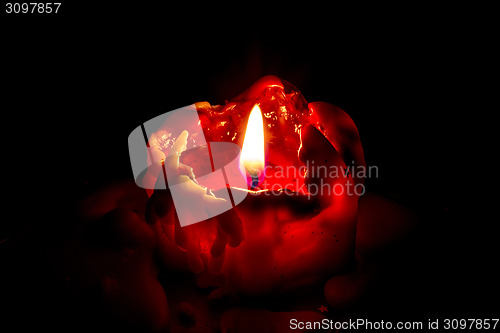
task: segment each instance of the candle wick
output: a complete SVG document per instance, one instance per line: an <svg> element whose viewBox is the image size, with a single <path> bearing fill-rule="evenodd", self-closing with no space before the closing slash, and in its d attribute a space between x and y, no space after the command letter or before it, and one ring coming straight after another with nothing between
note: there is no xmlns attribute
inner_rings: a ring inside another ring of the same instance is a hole
<svg viewBox="0 0 500 333"><path fill-rule="evenodd" d="M250 185L252 189L257 188L257 187L259 184L259 173L253 170L248 172L251 178L251 183Z"/></svg>

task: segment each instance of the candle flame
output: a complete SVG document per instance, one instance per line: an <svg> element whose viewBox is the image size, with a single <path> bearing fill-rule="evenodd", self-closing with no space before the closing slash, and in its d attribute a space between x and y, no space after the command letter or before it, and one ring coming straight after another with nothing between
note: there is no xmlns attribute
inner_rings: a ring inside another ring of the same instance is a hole
<svg viewBox="0 0 500 333"><path fill-rule="evenodd" d="M256 104L252 110L249 117L245 134L243 144L240 160L240 166L242 173L246 175L248 184L253 187L257 186L264 176L263 173L265 166L264 135L264 128L262 115L260 107Z"/></svg>

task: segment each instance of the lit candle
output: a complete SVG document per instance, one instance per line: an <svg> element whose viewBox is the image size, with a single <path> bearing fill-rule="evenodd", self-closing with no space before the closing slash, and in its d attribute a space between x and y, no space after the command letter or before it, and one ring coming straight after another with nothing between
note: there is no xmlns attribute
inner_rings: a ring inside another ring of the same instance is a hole
<svg viewBox="0 0 500 333"><path fill-rule="evenodd" d="M226 192L229 184L233 200L240 193L251 194L231 209L211 219L192 225L180 227L173 211L161 217L155 227L157 232L162 260L169 267L181 267L186 261L191 272L204 274L206 281L213 281L211 274L224 277L221 285L232 292L253 296L290 290L322 281L348 267L353 260L358 196L347 194L348 186L360 182L354 175L337 174L332 176L330 170L346 170L346 161L364 165L363 153L356 126L345 112L327 103L308 103L294 86L271 75L258 80L253 86L224 105L196 104L197 122L202 128L207 143L230 142L242 147L235 174L250 187L249 191L226 181L222 187L214 187L201 179L207 171L202 168L198 157L209 152L191 144L200 138L191 130L177 138L178 146L169 147L175 152L173 161L166 161L167 178L182 177L174 169L183 164L192 167L198 183L188 177L183 178L183 203L187 211L195 213L224 203L220 194ZM218 160L219 156L212 151L212 160ZM231 178L232 174L226 172L226 180ZM166 150L162 144L159 149Z"/></svg>
<svg viewBox="0 0 500 333"><path fill-rule="evenodd" d="M247 179L248 185L252 188L256 188L262 181L264 177L265 163L264 138L264 131L262 115L260 107L256 104L250 113L246 129L240 160L240 169L242 173Z"/></svg>

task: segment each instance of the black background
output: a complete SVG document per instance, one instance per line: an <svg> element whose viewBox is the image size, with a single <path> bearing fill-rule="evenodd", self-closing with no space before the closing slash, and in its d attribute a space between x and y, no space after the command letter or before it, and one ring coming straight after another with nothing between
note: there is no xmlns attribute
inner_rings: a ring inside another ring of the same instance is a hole
<svg viewBox="0 0 500 333"><path fill-rule="evenodd" d="M480 318L498 314L498 253L496 220L484 216L487 194L476 189L476 184L487 181L482 168L491 156L482 154L480 148L488 147L489 137L478 143L473 139L485 131L480 124L484 121L474 94L489 42L482 37L488 20L471 21L471 16L478 16L464 8L360 8L350 10L289 4L235 7L233 11L204 8L186 10L172 7L92 7L63 3L60 16L2 16L2 104L4 151L4 190L7 199L1 224L2 248L4 287L12 296L1 302L16 311L25 308L47 317L60 307L39 308L49 298L50 283L37 275L44 268L37 266L36 255L62 238L71 225L71 213L77 200L90 191L115 180L131 178L127 141L128 134L141 123L161 113L199 101L221 104L246 88L263 75L274 74L296 85L308 101L326 101L341 107L351 116L358 127L368 164L379 166L380 178L368 181L368 189L401 202L421 216L420 229L402 254L394 255L394 273L373 297L367 311L380 311L382 319L391 320L391 316L406 315L422 320L439 316Z"/></svg>

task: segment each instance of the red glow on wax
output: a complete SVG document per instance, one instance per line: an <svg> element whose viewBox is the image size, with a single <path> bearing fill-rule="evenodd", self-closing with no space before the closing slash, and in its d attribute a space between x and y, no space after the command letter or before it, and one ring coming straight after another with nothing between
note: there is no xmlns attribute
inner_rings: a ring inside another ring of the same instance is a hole
<svg viewBox="0 0 500 333"><path fill-rule="evenodd" d="M211 105L205 102L196 104L205 136L207 141L222 142L233 142L243 148L247 122L253 109L257 105L261 111L263 124L265 159L265 177L259 178L258 189L268 189L289 188L300 192L304 192L303 179L299 173L303 165L297 157L300 146L300 131L304 124L308 123L309 113L307 102L298 89L289 83L272 76L266 76L257 81L248 89L228 102L224 106L218 105ZM283 171L288 167L288 172Z"/></svg>

